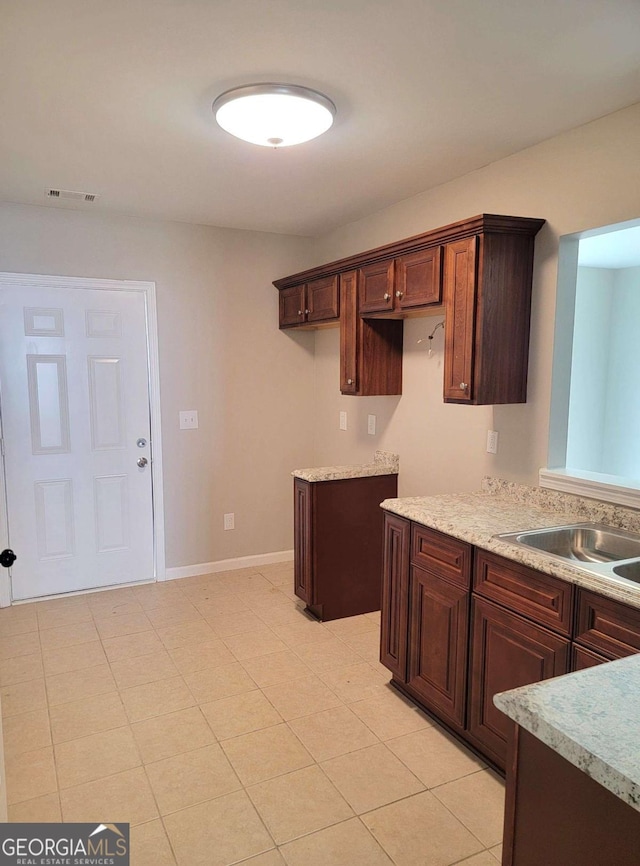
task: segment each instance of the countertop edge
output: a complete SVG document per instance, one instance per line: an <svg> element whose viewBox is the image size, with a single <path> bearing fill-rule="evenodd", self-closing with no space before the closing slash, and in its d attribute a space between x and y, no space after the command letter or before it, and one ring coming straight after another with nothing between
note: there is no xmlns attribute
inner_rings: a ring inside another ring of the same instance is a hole
<svg viewBox="0 0 640 866"><path fill-rule="evenodd" d="M504 525L498 525L501 505L505 511L517 509L520 505L506 496L499 496L492 492L463 494L446 494L441 496L388 499L381 503L381 509L505 558L636 608L640 610L640 585L616 580L580 569L569 562L553 559L534 549L514 545L493 536L502 533L586 521L589 517L573 512L561 512L536 508L538 523L534 526L528 525L524 516L521 525L511 517ZM467 508L475 503L494 506L492 517L494 524L490 529L479 528L480 520L473 524L467 515L456 516L457 506L462 505ZM522 504L523 511L531 512L530 508Z"/></svg>
<svg viewBox="0 0 640 866"><path fill-rule="evenodd" d="M573 765L635 810L640 812L640 781L636 781L605 757L580 741L579 731L570 731L571 716L569 707L561 710L551 704L553 692L559 680L564 680L567 691L566 702L570 703L571 685L566 679L586 678L593 669L588 669L498 694L493 697L495 706L515 722ZM565 711L568 720L562 726L545 718L545 713L559 713ZM574 712L581 722L584 717L584 710L577 698ZM545 691L549 696L549 706L544 706ZM634 659L635 664L640 671L640 659ZM606 710L616 712L607 705ZM612 675L612 671L608 669L607 674ZM629 658L618 661L628 662Z"/></svg>

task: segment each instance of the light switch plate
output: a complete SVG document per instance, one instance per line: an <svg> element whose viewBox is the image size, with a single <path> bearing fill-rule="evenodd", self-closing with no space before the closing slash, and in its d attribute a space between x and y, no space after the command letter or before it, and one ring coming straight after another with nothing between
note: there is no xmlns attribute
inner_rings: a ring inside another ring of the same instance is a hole
<svg viewBox="0 0 640 866"><path fill-rule="evenodd" d="M225 532L226 531L235 529L235 513L225 513L223 517L223 522Z"/></svg>
<svg viewBox="0 0 640 866"><path fill-rule="evenodd" d="M345 431L347 430L347 411L340 411L339 416L339 429Z"/></svg>
<svg viewBox="0 0 640 866"><path fill-rule="evenodd" d="M179 417L180 429L194 429L198 428L198 414L197 410L183 410L179 412Z"/></svg>
<svg viewBox="0 0 640 866"><path fill-rule="evenodd" d="M488 430L487 433L487 442L486 449L487 453L496 454L498 449L498 439L499 435L497 431Z"/></svg>
<svg viewBox="0 0 640 866"><path fill-rule="evenodd" d="M367 433L370 435L375 435L376 431L376 414L368 414L367 429Z"/></svg>

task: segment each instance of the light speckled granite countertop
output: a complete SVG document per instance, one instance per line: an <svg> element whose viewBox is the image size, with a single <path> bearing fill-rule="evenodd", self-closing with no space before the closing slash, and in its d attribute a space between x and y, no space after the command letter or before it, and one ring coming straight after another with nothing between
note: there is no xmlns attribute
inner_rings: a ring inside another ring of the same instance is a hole
<svg viewBox="0 0 640 866"><path fill-rule="evenodd" d="M481 492L476 493L390 499L384 501L381 506L386 510L528 566L636 607L640 609L640 584L612 580L607 577L589 573L567 563L549 558L534 549L517 547L493 536L498 534L580 522L597 522L640 533L640 511L547 489L527 486L490 478L484 478Z"/></svg>
<svg viewBox="0 0 640 866"><path fill-rule="evenodd" d="M509 717L632 807L640 812L640 747L638 741L638 720L640 716L640 654L496 695L493 702Z"/></svg>
<svg viewBox="0 0 640 866"><path fill-rule="evenodd" d="M291 476L310 482L317 482L378 476L399 473L399 456L393 453L377 450L374 455L374 463L345 466L331 466L294 470Z"/></svg>

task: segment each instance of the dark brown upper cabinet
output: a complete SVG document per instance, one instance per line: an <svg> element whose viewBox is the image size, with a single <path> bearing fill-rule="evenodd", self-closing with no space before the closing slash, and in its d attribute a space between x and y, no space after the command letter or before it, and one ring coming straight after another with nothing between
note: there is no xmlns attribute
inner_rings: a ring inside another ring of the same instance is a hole
<svg viewBox="0 0 640 866"><path fill-rule="evenodd" d="M442 263L443 247L438 246L394 258L390 260L363 266L359 271L360 287L359 314L366 317L392 317L403 318L432 306L439 306L442 302Z"/></svg>
<svg viewBox="0 0 640 866"><path fill-rule="evenodd" d="M341 388L342 394L357 396L398 395L402 393L402 365L403 327L401 321L365 319L358 315L358 300L361 287L361 279L357 271L350 271L340 275L341 316L340 321L340 368Z"/></svg>
<svg viewBox="0 0 640 866"><path fill-rule="evenodd" d="M326 276L288 287L280 292L279 307L280 328L301 327L299 326L316 327L323 324L332 324L337 325L339 321L339 298L338 275Z"/></svg>
<svg viewBox="0 0 640 866"><path fill-rule="evenodd" d="M401 372L402 320L409 316L441 313L444 305L445 321L444 372L444 402L475 404L526 403L527 376L534 239L545 220L484 214L275 281L280 293L280 327L316 327L341 322L341 388L344 393L358 395L401 394ZM339 288L348 280L349 303L340 310ZM309 300L313 283L321 284L322 301L315 305Z"/></svg>
<svg viewBox="0 0 640 866"><path fill-rule="evenodd" d="M393 309L394 301L394 260L389 260L366 265L359 269L358 274L360 286L359 314L364 315L369 313L389 311Z"/></svg>
<svg viewBox="0 0 640 866"><path fill-rule="evenodd" d="M444 396L446 402L478 404L526 403L534 235L523 232L496 232L488 229L481 233L445 245L444 278L445 319ZM516 227L523 220L514 220Z"/></svg>

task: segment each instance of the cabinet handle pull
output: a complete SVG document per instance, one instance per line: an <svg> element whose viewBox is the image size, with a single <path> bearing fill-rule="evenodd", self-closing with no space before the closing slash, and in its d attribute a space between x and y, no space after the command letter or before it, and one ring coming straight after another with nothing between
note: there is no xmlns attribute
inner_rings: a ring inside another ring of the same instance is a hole
<svg viewBox="0 0 640 866"><path fill-rule="evenodd" d="M460 385L460 389L464 391L468 388L468 384L463 382L461 382Z"/></svg>
<svg viewBox="0 0 640 866"><path fill-rule="evenodd" d="M403 294L400 290L396 291L396 297L400 299L403 297Z"/></svg>
<svg viewBox="0 0 640 866"><path fill-rule="evenodd" d="M384 300L386 301L390 300L391 297L389 293L384 293Z"/></svg>

